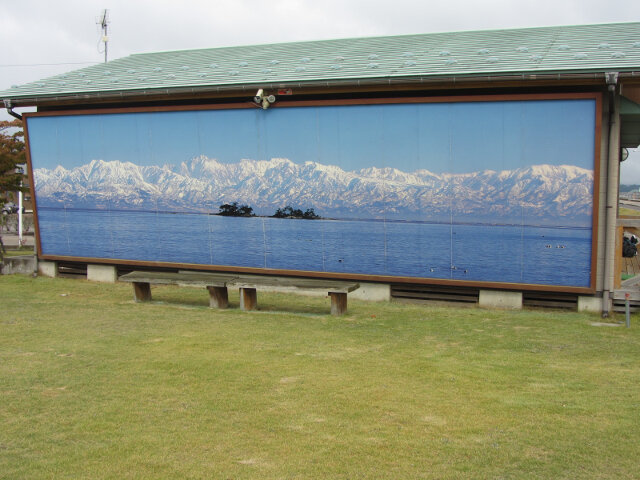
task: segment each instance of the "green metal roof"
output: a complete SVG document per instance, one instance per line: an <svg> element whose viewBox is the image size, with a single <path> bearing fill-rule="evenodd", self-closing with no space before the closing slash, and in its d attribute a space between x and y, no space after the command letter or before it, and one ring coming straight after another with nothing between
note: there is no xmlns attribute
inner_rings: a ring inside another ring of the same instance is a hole
<svg viewBox="0 0 640 480"><path fill-rule="evenodd" d="M458 76L588 73L611 71L625 72L640 71L640 23L611 24L444 33L302 42L137 54L12 88L0 93L0 98L16 100L19 104L48 97L89 96L124 93L229 88L256 86L310 84L331 85L335 82L390 81Z"/></svg>

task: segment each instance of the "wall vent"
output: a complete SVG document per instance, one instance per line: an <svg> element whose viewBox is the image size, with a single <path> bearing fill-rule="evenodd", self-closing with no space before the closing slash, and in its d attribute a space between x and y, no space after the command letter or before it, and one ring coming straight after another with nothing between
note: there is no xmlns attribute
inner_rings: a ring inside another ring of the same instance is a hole
<svg viewBox="0 0 640 480"><path fill-rule="evenodd" d="M57 273L59 277L66 278L80 278L87 279L87 263L67 262L57 262Z"/></svg>
<svg viewBox="0 0 640 480"><path fill-rule="evenodd" d="M578 295L574 294L568 294L553 292L546 292L524 291L523 294L523 306L530 308L543 308L564 309L577 310L578 306Z"/></svg>
<svg viewBox="0 0 640 480"><path fill-rule="evenodd" d="M474 306L478 304L479 298L479 288L471 288L431 285L417 285L391 284L391 295L393 300L414 303L443 303L470 306Z"/></svg>

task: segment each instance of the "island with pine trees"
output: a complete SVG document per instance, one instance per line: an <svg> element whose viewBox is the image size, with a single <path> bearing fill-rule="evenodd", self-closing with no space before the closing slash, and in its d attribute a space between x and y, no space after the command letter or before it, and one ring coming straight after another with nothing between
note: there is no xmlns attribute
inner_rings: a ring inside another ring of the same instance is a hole
<svg viewBox="0 0 640 480"><path fill-rule="evenodd" d="M302 219L311 220L319 219L323 218L316 214L313 208L309 208L304 211L300 209L288 205L283 208L278 208L274 214L269 217L273 218L294 219ZM236 202L226 203L219 206L219 212L214 215L234 217L256 217L252 207L246 204L240 205Z"/></svg>

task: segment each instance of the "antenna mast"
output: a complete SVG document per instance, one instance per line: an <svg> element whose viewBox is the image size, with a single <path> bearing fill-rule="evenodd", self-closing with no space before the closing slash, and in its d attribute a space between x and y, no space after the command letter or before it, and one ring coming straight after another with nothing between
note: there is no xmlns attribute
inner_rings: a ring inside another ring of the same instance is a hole
<svg viewBox="0 0 640 480"><path fill-rule="evenodd" d="M107 62L108 44L108 27L109 21L108 14L108 10L104 9L98 19L97 24L101 26L102 34L100 41L104 43L104 59L105 63Z"/></svg>

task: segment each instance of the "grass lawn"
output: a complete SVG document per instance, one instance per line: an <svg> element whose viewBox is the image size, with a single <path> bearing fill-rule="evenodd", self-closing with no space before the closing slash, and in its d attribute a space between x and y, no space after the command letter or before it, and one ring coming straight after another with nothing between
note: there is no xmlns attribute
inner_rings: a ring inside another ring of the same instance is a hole
<svg viewBox="0 0 640 480"><path fill-rule="evenodd" d="M77 280L1 276L0 285L0 479L141 479L145 478L280 479L444 479L468 478L613 479L638 478L638 446L640 442L640 318L632 317L632 329L591 325L601 318L585 314L544 311L509 312L371 303L351 301L346 317L331 317L328 299L274 294L259 294L260 312L239 312L238 297L231 295L232 310L209 310L206 290L154 287L154 304L133 304L131 285L106 285Z"/></svg>
<svg viewBox="0 0 640 480"><path fill-rule="evenodd" d="M633 209L625 207L619 207L619 215L632 216L640 216L640 211Z"/></svg>
<svg viewBox="0 0 640 480"><path fill-rule="evenodd" d="M3 256L7 257L14 256L33 255L35 254L33 246L23 246L18 248L12 248L6 247Z"/></svg>

